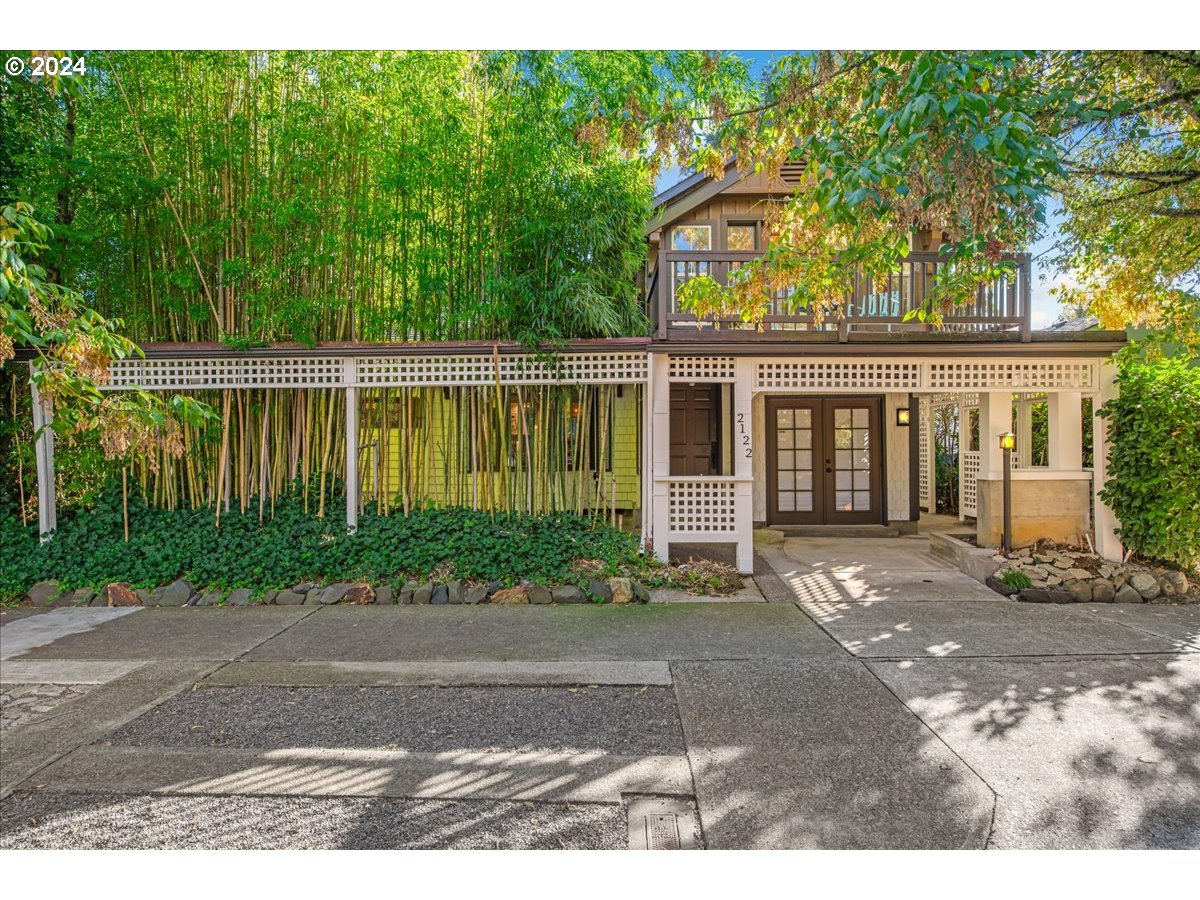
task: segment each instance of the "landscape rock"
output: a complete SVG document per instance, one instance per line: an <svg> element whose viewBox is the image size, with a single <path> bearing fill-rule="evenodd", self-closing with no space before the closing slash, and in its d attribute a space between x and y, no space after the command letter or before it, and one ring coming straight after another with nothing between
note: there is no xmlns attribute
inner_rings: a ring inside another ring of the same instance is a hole
<svg viewBox="0 0 1200 900"><path fill-rule="evenodd" d="M998 578L993 576L988 576L985 581L986 586L990 588L994 591L1004 596L1011 596L1018 592Z"/></svg>
<svg viewBox="0 0 1200 900"><path fill-rule="evenodd" d="M412 603L417 604L426 605L430 604L434 589L434 584L427 582L416 587L413 592Z"/></svg>
<svg viewBox="0 0 1200 900"><path fill-rule="evenodd" d="M588 592L591 598L599 600L603 602L608 602L612 600L612 591L608 582L600 579L591 579L588 583Z"/></svg>
<svg viewBox="0 0 1200 900"><path fill-rule="evenodd" d="M522 605L530 603L527 589L519 586L517 587L506 588L495 591L492 595L491 602L498 605Z"/></svg>
<svg viewBox="0 0 1200 900"><path fill-rule="evenodd" d="M367 605L376 602L376 591L371 585L364 583L354 583L347 591L344 595L344 602L348 604L357 605Z"/></svg>
<svg viewBox="0 0 1200 900"><path fill-rule="evenodd" d="M159 606L181 607L187 604L193 593L192 585L182 580L177 580L157 591L156 601Z"/></svg>
<svg viewBox="0 0 1200 900"><path fill-rule="evenodd" d="M449 601L449 592L446 585L437 585L434 589L431 595L430 603L434 605L446 605Z"/></svg>
<svg viewBox="0 0 1200 900"><path fill-rule="evenodd" d="M1169 570L1164 572L1162 578L1170 582L1174 590L1175 594L1180 595L1186 594L1190 587L1188 579L1184 572L1176 570Z"/></svg>
<svg viewBox="0 0 1200 900"><path fill-rule="evenodd" d="M635 599L639 602L644 603L648 603L650 599L650 593L648 587L637 581L632 581L632 587Z"/></svg>
<svg viewBox="0 0 1200 900"><path fill-rule="evenodd" d="M273 589L269 589L264 592L262 597L254 601L254 605L274 605L279 592Z"/></svg>
<svg viewBox="0 0 1200 900"><path fill-rule="evenodd" d="M464 599L464 588L461 580L456 579L447 583L446 587L448 596L448 602L455 605L462 604Z"/></svg>
<svg viewBox="0 0 1200 900"><path fill-rule="evenodd" d="M107 584L103 591L104 605L111 607L120 607L142 605L137 594L128 583L121 582Z"/></svg>
<svg viewBox="0 0 1200 900"><path fill-rule="evenodd" d="M534 584L529 586L527 590L530 604L539 605L549 604L553 602L553 595L550 589L541 585Z"/></svg>
<svg viewBox="0 0 1200 900"><path fill-rule="evenodd" d="M1114 585L1111 581L1102 578L1095 580L1092 584L1092 598L1093 602L1102 603L1111 603L1115 601L1116 590Z"/></svg>
<svg viewBox="0 0 1200 900"><path fill-rule="evenodd" d="M235 606L239 607L252 605L252 591L248 588L238 588L231 592L226 598L224 606Z"/></svg>
<svg viewBox="0 0 1200 900"><path fill-rule="evenodd" d="M1124 584L1117 589L1114 600L1118 603L1142 603L1143 599L1140 593L1129 584Z"/></svg>
<svg viewBox="0 0 1200 900"><path fill-rule="evenodd" d="M632 602L633 598L631 579L622 577L614 577L609 579L609 586L611 593L612 602L616 604L626 604Z"/></svg>
<svg viewBox="0 0 1200 900"><path fill-rule="evenodd" d="M1095 577L1093 573L1088 570L1075 567L1077 568L1070 568L1067 572L1068 577L1078 580L1090 580Z"/></svg>
<svg viewBox="0 0 1200 900"><path fill-rule="evenodd" d="M95 591L90 588L85 587L77 589L70 593L69 598L69 605L77 607L90 605L95 596Z"/></svg>
<svg viewBox="0 0 1200 900"><path fill-rule="evenodd" d="M134 590L140 604L145 605L154 605L157 601L157 589L151 589L142 588Z"/></svg>
<svg viewBox="0 0 1200 900"><path fill-rule="evenodd" d="M351 583L343 582L336 582L318 591L310 591L307 596L306 603L312 603L314 594L318 597L315 601L321 605L333 605L341 602L352 587Z"/></svg>
<svg viewBox="0 0 1200 900"><path fill-rule="evenodd" d="M395 603L393 587L385 584L375 589L375 603L381 605L392 605Z"/></svg>
<svg viewBox="0 0 1200 900"><path fill-rule="evenodd" d="M1027 588L1018 593L1017 598L1020 602L1039 603L1072 603L1075 598L1068 592L1060 589L1050 588L1041 589L1037 588Z"/></svg>
<svg viewBox="0 0 1200 900"><path fill-rule="evenodd" d="M1173 597L1176 592L1172 583L1163 576L1159 576L1158 581L1162 595L1168 597Z"/></svg>
<svg viewBox="0 0 1200 900"><path fill-rule="evenodd" d="M222 591L211 591L203 594L198 598L195 604L196 606L207 607L216 606L220 605L225 596Z"/></svg>
<svg viewBox="0 0 1200 900"><path fill-rule="evenodd" d="M279 590L275 595L274 600L274 605L300 605L304 603L306 598L306 594L292 589Z"/></svg>
<svg viewBox="0 0 1200 900"><path fill-rule="evenodd" d="M317 587L316 584L308 582L302 582L293 586L291 589L294 593L301 594L306 594Z"/></svg>
<svg viewBox="0 0 1200 900"><path fill-rule="evenodd" d="M61 593L59 583L55 580L46 580L33 585L28 591L27 598L31 604L37 607L48 607L60 605L57 601Z"/></svg>
<svg viewBox="0 0 1200 900"><path fill-rule="evenodd" d="M1150 573L1144 572L1139 572L1130 579L1130 586L1145 600L1151 600L1157 597L1161 592L1161 588L1157 580Z"/></svg>
<svg viewBox="0 0 1200 900"><path fill-rule="evenodd" d="M1067 591L1073 598L1077 602L1091 602L1093 598L1092 586L1087 582L1080 580L1075 580L1064 585Z"/></svg>
<svg viewBox="0 0 1200 900"><path fill-rule="evenodd" d="M487 601L490 587L488 584L477 584L468 589L464 596L464 603L471 605L475 605Z"/></svg>
<svg viewBox="0 0 1200 900"><path fill-rule="evenodd" d="M574 585L561 585L553 588L552 595L554 602L565 604L578 604L587 602L587 597L581 589Z"/></svg>

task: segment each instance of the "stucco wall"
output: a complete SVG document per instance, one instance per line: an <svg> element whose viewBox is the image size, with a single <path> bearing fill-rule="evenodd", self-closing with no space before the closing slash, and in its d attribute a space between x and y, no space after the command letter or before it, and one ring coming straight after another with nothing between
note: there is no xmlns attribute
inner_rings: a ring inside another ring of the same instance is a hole
<svg viewBox="0 0 1200 900"><path fill-rule="evenodd" d="M1015 477L1012 482L1012 513L1013 547L1028 546L1036 541L1046 539L1079 545L1089 529L1091 482L1088 477L1030 479ZM977 499L977 541L982 546L999 546L1003 530L1003 479L979 479Z"/></svg>

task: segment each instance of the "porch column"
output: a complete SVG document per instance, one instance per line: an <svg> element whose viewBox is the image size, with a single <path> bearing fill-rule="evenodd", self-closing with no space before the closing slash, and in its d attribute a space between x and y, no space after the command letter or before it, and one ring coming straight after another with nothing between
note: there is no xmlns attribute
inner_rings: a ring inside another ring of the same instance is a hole
<svg viewBox="0 0 1200 900"><path fill-rule="evenodd" d="M1032 464L1032 437L1033 433L1032 422L1033 403L1026 394L1020 394L1017 401L1017 418L1015 430L1017 437L1017 457L1016 464L1022 468L1029 468Z"/></svg>
<svg viewBox="0 0 1200 900"><path fill-rule="evenodd" d="M351 357L344 360L344 376L346 409L345 464L346 521L348 531L353 532L357 530L358 508L358 446L359 442L356 358Z"/></svg>
<svg viewBox="0 0 1200 900"><path fill-rule="evenodd" d="M957 405L958 439L958 515L960 522L965 522L966 517L965 506L965 468L964 463L965 453L969 451L970 443L969 407L965 402L965 395L960 394Z"/></svg>
<svg viewBox="0 0 1200 900"><path fill-rule="evenodd" d="M734 459L733 472L735 479L736 562L739 574L752 575L754 566L753 535L753 439L752 414L753 360L746 358L737 358L735 366L735 381L733 387L733 424L734 440L732 445ZM750 443L743 442L743 435L750 439Z"/></svg>
<svg viewBox="0 0 1200 900"><path fill-rule="evenodd" d="M649 360L652 401L652 466L653 488L653 545L656 558L664 563L669 559L669 489L670 459L670 391L668 358L666 353L649 353Z"/></svg>
<svg viewBox="0 0 1200 900"><path fill-rule="evenodd" d="M37 479L39 534L44 542L57 528L54 447L54 433L51 427L53 416L48 403L44 403L36 384L30 379L32 417L35 440L35 456ZM36 370L31 362L30 369L31 377Z"/></svg>
<svg viewBox="0 0 1200 900"><path fill-rule="evenodd" d="M1102 500L1099 495L1107 480L1108 455L1111 447L1108 420L1096 414L1107 401L1116 398L1118 389L1115 379L1116 371L1115 366L1109 359L1098 363L1099 377L1099 392L1093 403L1093 472L1095 552L1110 561L1120 562L1124 555L1124 549L1116 533L1120 523L1114 513Z"/></svg>
<svg viewBox="0 0 1200 900"><path fill-rule="evenodd" d="M1082 470L1082 392L1052 392L1047 395L1048 415L1048 465L1051 470Z"/></svg>
<svg viewBox="0 0 1200 900"><path fill-rule="evenodd" d="M980 479L1001 479L1003 475L1003 454L999 447L999 435L1012 430L1012 402L1013 396L1010 391L980 392Z"/></svg>

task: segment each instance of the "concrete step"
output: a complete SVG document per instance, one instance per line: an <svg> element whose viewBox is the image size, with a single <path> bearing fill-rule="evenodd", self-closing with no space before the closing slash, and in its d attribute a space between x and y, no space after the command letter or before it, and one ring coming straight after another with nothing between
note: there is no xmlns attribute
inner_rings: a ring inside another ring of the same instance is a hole
<svg viewBox="0 0 1200 900"><path fill-rule="evenodd" d="M771 525L772 529L782 532L787 537L836 537L857 538L880 537L898 537L902 534L897 528L879 525Z"/></svg>

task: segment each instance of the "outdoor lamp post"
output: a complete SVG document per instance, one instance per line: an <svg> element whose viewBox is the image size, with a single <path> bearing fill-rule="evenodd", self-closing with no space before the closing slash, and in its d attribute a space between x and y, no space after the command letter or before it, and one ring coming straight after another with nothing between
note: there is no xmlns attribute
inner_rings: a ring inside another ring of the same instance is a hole
<svg viewBox="0 0 1200 900"><path fill-rule="evenodd" d="M1005 553L1010 553L1012 549L1011 530L1011 461L1012 451L1015 447L1016 437L1013 432L1006 432L999 435L999 446L1003 451L1003 521L1002 548Z"/></svg>

